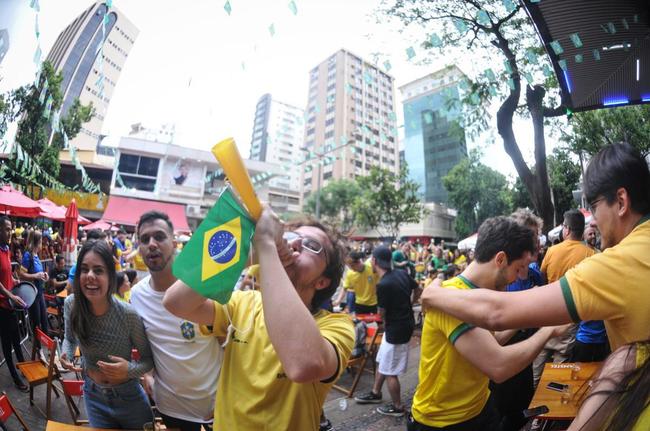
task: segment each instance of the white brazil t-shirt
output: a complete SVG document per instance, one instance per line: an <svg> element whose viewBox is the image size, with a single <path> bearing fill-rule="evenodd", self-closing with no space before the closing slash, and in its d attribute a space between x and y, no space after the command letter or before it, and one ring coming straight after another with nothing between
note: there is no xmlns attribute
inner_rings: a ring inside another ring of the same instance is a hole
<svg viewBox="0 0 650 431"><path fill-rule="evenodd" d="M202 335L197 324L188 321L174 315L165 309L162 303L164 292L155 291L151 286L151 277L147 276L132 288L131 303L143 320L147 336L153 353L155 368L154 399L159 410L166 415L176 418L194 422L206 422L212 419L218 378L223 358L223 351L216 337Z"/></svg>

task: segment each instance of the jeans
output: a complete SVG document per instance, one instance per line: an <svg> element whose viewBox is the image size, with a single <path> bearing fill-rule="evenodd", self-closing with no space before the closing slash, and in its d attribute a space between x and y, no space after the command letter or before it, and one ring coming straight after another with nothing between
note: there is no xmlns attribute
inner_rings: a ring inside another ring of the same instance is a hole
<svg viewBox="0 0 650 431"><path fill-rule="evenodd" d="M346 304L349 313L354 313L355 311L355 295L354 291L348 291L346 294Z"/></svg>
<svg viewBox="0 0 650 431"><path fill-rule="evenodd" d="M99 385L86 376L83 388L85 406L89 421L91 426L97 428L128 429L142 429L145 424L155 421L153 415L147 395L138 381L133 379L119 385L111 386Z"/></svg>
<svg viewBox="0 0 650 431"><path fill-rule="evenodd" d="M37 295L33 304L29 308L29 314L32 325L32 328L38 327L46 333L48 332L47 308L43 294L43 288L37 286Z"/></svg>

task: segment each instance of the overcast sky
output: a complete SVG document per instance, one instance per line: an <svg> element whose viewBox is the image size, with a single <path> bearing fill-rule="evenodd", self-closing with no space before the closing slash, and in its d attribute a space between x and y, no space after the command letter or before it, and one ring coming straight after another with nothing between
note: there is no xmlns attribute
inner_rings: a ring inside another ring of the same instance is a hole
<svg viewBox="0 0 650 431"><path fill-rule="evenodd" d="M417 45L426 37L423 31L399 33L395 25L377 24L372 12L379 5L377 0L295 0L297 15L291 13L288 0L231 0L232 13L226 14L223 0L114 0L112 4L128 17L140 31L118 82L104 122L104 131L114 142L129 131L131 124L139 122L152 126L175 122L177 130L176 144L207 150L224 137L234 136L244 157L248 156L255 105L262 94L271 93L275 99L301 107L306 106L309 70L342 47L372 61L374 53L381 53L379 64L389 59L396 85L398 123L403 123L399 86L445 66L445 59L435 58L426 66L407 61L406 49L412 45L417 51L416 61L426 55ZM0 91L5 91L32 80L36 69L32 60L36 46L33 10L29 8L30 0L0 0L0 28L10 27L11 47L0 68ZM39 24L43 51L46 56L59 33L92 2L86 0L40 0ZM499 141L485 153L484 162L507 175L514 176L514 168ZM532 129L526 122L515 128L526 158L532 158ZM458 66L470 76L486 67L473 63L470 55ZM273 37L268 30L272 23L276 31ZM470 148L480 143L470 141Z"/></svg>

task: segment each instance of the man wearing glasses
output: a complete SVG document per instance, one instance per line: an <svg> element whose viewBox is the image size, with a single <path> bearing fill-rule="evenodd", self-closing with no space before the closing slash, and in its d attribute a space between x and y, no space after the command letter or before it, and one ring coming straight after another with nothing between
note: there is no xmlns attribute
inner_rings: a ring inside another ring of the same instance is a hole
<svg viewBox="0 0 650 431"><path fill-rule="evenodd" d="M648 286L650 275L650 174L647 163L637 150L627 144L614 144L604 148L592 158L585 174L584 191L601 234L603 252L584 260L558 280L544 287L518 292L503 293L481 289L470 291L439 289L425 289L422 298L424 306L440 310L468 323L493 330L554 325L585 320L604 320L612 351L625 344L650 338L650 297Z"/></svg>
<svg viewBox="0 0 650 431"><path fill-rule="evenodd" d="M177 316L205 325L204 332L227 338L214 412L214 428L220 430L318 430L322 406L330 388L344 369L354 344L354 328L348 315L329 313L318 306L334 294L343 273L345 252L336 234L319 222L308 220L283 225L270 209L266 208L257 223L253 242L260 268L260 291L236 291L228 304L222 305L201 296L179 280L167 291L163 303L168 310Z"/></svg>

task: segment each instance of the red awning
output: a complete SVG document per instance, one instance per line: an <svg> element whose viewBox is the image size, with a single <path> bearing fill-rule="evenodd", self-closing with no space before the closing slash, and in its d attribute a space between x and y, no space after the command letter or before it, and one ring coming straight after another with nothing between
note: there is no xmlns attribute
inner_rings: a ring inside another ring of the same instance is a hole
<svg viewBox="0 0 650 431"><path fill-rule="evenodd" d="M190 231L185 212L185 206L181 204L177 204L117 196L110 196L106 209L101 220L121 225L135 226L143 213L152 210L156 210L167 214L173 223L175 231L189 232Z"/></svg>

